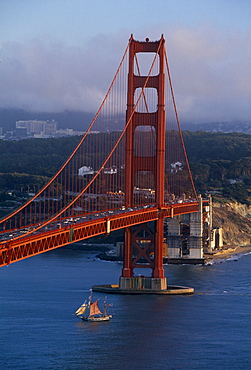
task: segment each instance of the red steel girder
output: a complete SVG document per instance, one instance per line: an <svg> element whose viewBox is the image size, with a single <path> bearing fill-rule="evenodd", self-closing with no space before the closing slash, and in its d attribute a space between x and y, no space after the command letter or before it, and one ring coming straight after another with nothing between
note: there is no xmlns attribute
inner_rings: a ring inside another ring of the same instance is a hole
<svg viewBox="0 0 251 370"><path fill-rule="evenodd" d="M134 259L132 255L131 266L133 268L141 268L139 267L145 268L146 266L144 262L144 264L140 264L139 262L142 257L148 264L148 268L149 266L152 270L154 266L154 262L150 259L150 256L151 248L153 253L154 241L154 235L151 230L147 227L147 224L140 224L135 231L131 233L131 242L132 246L132 250L137 250L138 254ZM140 235L143 230L144 232L144 236ZM143 247L142 245L143 242Z"/></svg>
<svg viewBox="0 0 251 370"><path fill-rule="evenodd" d="M135 225L152 221L157 220L160 212L163 213L163 217L171 217L182 214L190 213L198 211L198 202L191 202L188 203L169 205L161 209L155 208L150 208L114 215L109 218L102 218L80 224L71 225L71 227L63 228L35 235L25 238L25 237L18 240L5 242L0 245L0 266L4 266L47 251L55 249L71 243L95 236L108 233L108 221L109 223L109 231L121 229Z"/></svg>

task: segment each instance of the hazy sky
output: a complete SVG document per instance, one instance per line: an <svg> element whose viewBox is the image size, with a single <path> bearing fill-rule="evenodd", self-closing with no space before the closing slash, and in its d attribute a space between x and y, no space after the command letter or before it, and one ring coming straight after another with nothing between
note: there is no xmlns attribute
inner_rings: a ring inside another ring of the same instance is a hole
<svg viewBox="0 0 251 370"><path fill-rule="evenodd" d="M237 119L251 121L251 0L245 0L16 0L0 0L0 107L13 107L43 111L81 110L95 113L99 106L114 75L132 32L135 39L144 40L147 36L151 40L157 40L164 34L178 110L181 122L233 121Z"/></svg>

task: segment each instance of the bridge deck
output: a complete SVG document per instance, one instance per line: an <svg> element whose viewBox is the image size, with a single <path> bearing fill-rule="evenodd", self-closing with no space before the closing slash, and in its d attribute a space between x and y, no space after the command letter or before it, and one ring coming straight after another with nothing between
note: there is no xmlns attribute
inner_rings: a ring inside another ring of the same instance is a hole
<svg viewBox="0 0 251 370"><path fill-rule="evenodd" d="M138 224L157 220L160 211L164 217L172 217L178 215L197 212L198 208L198 202L187 202L189 203L173 204L165 207L160 210L156 207L152 208L148 208L115 214L111 215L111 216L75 224L57 229L40 233L27 237L23 236L18 239L2 241L0 245L0 266L4 266L35 255L58 248L71 243L76 242L95 236L108 233L120 229Z"/></svg>

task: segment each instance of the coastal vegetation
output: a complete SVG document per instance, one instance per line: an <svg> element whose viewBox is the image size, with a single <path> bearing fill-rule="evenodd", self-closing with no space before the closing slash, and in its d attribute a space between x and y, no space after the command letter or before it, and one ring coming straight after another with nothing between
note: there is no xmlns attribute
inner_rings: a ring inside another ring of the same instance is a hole
<svg viewBox="0 0 251 370"><path fill-rule="evenodd" d="M212 133L201 131L193 132L185 131L183 134L189 160L196 188L199 193L210 192L216 196L239 202L245 204L250 204L251 195L250 191L251 187L251 136L247 134L235 133Z"/></svg>
<svg viewBox="0 0 251 370"><path fill-rule="evenodd" d="M205 195L208 191L220 200L222 198L235 201L249 205L251 202L251 136L247 134L235 133L211 133L203 131L192 132L184 130L183 135L190 165L197 191ZM47 182L50 177L54 175L80 140L79 136L55 139L54 138L44 139L34 139L15 141L6 141L0 140L0 187L1 191L0 202L3 202L4 194L10 190L19 197L31 192L35 192L43 185ZM115 140L116 135L106 134L108 140ZM97 154L99 135L105 134L97 134L97 148L93 148L93 152Z"/></svg>

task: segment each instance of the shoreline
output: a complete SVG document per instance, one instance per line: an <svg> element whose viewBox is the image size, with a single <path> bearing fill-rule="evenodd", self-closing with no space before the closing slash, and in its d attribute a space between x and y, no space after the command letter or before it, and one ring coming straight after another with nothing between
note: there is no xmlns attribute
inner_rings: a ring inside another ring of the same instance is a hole
<svg viewBox="0 0 251 370"><path fill-rule="evenodd" d="M236 258L241 255L251 253L251 243L250 245L242 246L224 246L224 248L214 253L210 254L205 254L203 258L201 259L192 259L186 258L172 259L168 261L168 258L164 259L167 260L162 262L165 264L206 264L211 262L209 261L225 260L236 257ZM108 255L105 251L102 252L95 256L96 257L102 260L110 261L115 262L122 262L124 258L112 255Z"/></svg>
<svg viewBox="0 0 251 370"><path fill-rule="evenodd" d="M212 260L225 259L243 254L250 253L251 253L251 245L248 245L244 246L225 246L222 250L215 253L209 256L205 256L205 260L208 261Z"/></svg>

